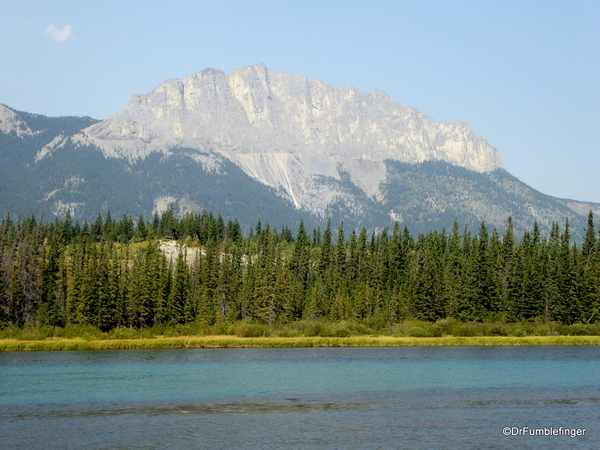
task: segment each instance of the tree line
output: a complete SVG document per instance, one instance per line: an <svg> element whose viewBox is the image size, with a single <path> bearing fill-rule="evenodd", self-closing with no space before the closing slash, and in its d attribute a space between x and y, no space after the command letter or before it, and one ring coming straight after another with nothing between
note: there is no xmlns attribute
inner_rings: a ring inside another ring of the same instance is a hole
<svg viewBox="0 0 600 450"><path fill-rule="evenodd" d="M119 327L143 328L157 325L246 320L264 324L287 323L303 319L366 320L384 326L408 319L432 321L450 317L462 321L513 321L532 320L557 321L564 324L600 322L600 239L591 211L582 243L572 241L569 223L552 225L549 235L542 235L538 226L516 237L510 216L502 235L482 223L476 233L455 223L451 230L432 231L415 236L399 225L378 231L344 229L343 222L334 229L329 221L323 229L307 230L301 220L294 234L287 226L278 229L258 223L245 235L237 222L207 213L191 213L179 218L171 208L149 220L127 217L114 221L109 213L92 223L73 222L69 214L48 224L33 217L22 220L5 216L0 225L0 326L91 324L104 331ZM169 241L179 249L171 259L161 248Z"/></svg>

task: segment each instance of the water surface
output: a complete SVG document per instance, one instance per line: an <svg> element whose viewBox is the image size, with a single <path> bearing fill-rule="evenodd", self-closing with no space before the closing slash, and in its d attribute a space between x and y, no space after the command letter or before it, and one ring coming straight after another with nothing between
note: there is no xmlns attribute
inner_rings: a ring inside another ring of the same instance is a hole
<svg viewBox="0 0 600 450"><path fill-rule="evenodd" d="M597 448L600 413L600 347L501 347L234 349L139 350L18 353L0 353L0 436L3 448L12 449L195 449L263 448L267 449L340 448L460 449L469 448ZM586 428L586 436L504 436L501 430L505 427Z"/></svg>

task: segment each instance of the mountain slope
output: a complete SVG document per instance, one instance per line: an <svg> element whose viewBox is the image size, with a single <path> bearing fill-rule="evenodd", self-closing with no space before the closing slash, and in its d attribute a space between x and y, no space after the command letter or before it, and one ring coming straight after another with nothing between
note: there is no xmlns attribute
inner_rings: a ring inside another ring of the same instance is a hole
<svg viewBox="0 0 600 450"><path fill-rule="evenodd" d="M0 206L3 213L10 212L23 215L49 213L35 171L35 164L38 154L50 143L60 141L99 121L86 117L62 117L52 118L40 115L17 111L0 104Z"/></svg>
<svg viewBox="0 0 600 450"><path fill-rule="evenodd" d="M552 222L562 223L568 218L578 235L584 229L584 218L591 209L600 212L600 205L572 201L569 208L564 201L541 193L528 186L502 169L483 173L475 172L439 161L432 161L416 164L408 164L387 160L387 178L381 189L384 193L383 208L391 212L394 218L400 222L411 224L411 230L422 232L449 226L455 219L461 224L469 224L473 230L483 221L501 230L508 216L512 216L515 228L520 231L530 230L536 220L542 231L548 231ZM580 212L573 210L578 204Z"/></svg>

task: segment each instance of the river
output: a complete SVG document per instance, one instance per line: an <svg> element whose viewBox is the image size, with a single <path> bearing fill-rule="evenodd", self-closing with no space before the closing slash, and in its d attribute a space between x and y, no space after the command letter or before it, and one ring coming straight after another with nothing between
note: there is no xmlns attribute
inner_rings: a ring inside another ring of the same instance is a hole
<svg viewBox="0 0 600 450"><path fill-rule="evenodd" d="M452 347L260 349L208 349L0 353L0 448L5 449L122 449L411 449L598 448L600 413L600 347L589 346L575 347Z"/></svg>

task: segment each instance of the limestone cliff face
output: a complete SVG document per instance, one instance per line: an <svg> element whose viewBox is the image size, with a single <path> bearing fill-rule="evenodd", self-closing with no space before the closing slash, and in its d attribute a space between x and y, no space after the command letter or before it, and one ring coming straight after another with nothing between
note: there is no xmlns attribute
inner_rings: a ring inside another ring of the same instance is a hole
<svg viewBox="0 0 600 450"><path fill-rule="evenodd" d="M336 87L302 76L270 70L261 64L237 70L227 75L219 70L207 69L182 80L171 78L146 95L134 94L126 108L111 118L91 126L74 139L99 146L106 156L136 160L157 151L168 154L172 148L181 147L203 151L190 155L206 166L215 163L205 154L208 149L233 161L251 176L278 189L298 206L319 213L343 194L334 181L340 179L340 170L348 173L352 181L370 197L378 198L380 184L385 178L384 160L389 159L412 163L434 160L441 160L479 172L486 172L502 167L498 152L465 124L458 122L437 123L416 109L396 102L378 90L367 94L353 88ZM322 183L325 178L334 183Z"/></svg>

